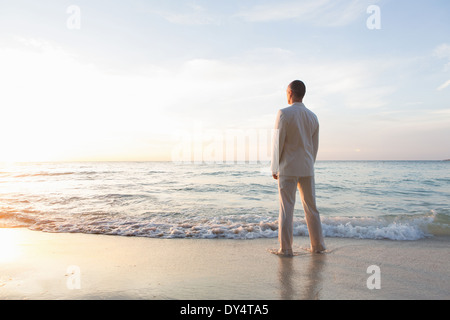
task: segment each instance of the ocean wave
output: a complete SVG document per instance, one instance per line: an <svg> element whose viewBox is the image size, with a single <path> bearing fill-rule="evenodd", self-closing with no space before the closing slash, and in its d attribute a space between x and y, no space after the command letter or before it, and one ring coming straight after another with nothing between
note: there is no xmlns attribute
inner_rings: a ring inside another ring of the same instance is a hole
<svg viewBox="0 0 450 320"><path fill-rule="evenodd" d="M37 177L56 176L61 176L72 175L76 173L74 172L39 172L37 173L27 173L14 175L14 178Z"/></svg>
<svg viewBox="0 0 450 320"><path fill-rule="evenodd" d="M189 219L172 216L157 216L152 218L136 217L132 218L117 216L112 217L106 214L86 215L75 216L71 219L63 218L44 219L36 215L26 217L22 215L15 216L10 214L6 217L0 216L1 225L7 226L9 220L10 226L25 226L33 230L48 232L101 234L109 235L160 238L181 238L210 239L214 238L241 239L278 238L278 221L273 218L263 217L254 214L216 217L212 218L204 217L196 217ZM427 214L407 217L403 216L393 219L393 217L378 218L360 217L323 217L322 222L324 236L332 238L381 239L404 241L418 240L437 235L450 235L449 216L432 212ZM308 236L308 229L304 219L294 219L294 236Z"/></svg>
<svg viewBox="0 0 450 320"><path fill-rule="evenodd" d="M405 222L390 222L380 219L356 218L337 218L333 219L326 219L323 223L324 235L327 237L354 238L361 239L378 239L401 240L417 240L433 236L427 231L427 226L432 223L433 219L427 218L420 218Z"/></svg>
<svg viewBox="0 0 450 320"><path fill-rule="evenodd" d="M103 174L101 172L93 171L65 171L59 172L55 171L55 172L51 171L27 172L13 172L15 171L8 172L0 172L0 176L7 177L11 177L17 179L23 178L44 177L58 177L71 176L73 175L82 178L86 176L99 175ZM107 172L108 174L112 174L117 172Z"/></svg>
<svg viewBox="0 0 450 320"><path fill-rule="evenodd" d="M72 163L26 164L0 167L0 226L18 226L50 232L74 232L107 234L111 235L174 238L211 238L252 239L265 237L274 238L278 237L278 189L276 183L261 165L180 165L168 163ZM440 235L450 235L449 184L448 166L438 163L325 162L320 162L317 168L316 190L325 236L369 239L414 240ZM307 236L308 232L301 207L298 202L294 223L294 235Z"/></svg>

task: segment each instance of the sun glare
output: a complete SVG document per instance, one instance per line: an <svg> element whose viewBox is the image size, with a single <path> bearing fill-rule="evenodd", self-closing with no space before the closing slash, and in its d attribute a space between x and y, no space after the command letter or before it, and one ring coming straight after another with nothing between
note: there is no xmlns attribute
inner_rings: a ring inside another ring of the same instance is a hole
<svg viewBox="0 0 450 320"><path fill-rule="evenodd" d="M70 54L43 41L22 40L26 47L0 50L0 85L4 89L0 98L2 124L0 128L0 162L22 162L69 161L73 159L128 158L130 145L137 150L143 150L137 158L146 158L150 144L146 141L157 135L171 134L171 129L175 126L173 118L165 116L163 111L167 98L161 82L165 81L152 75L140 76L125 74L110 74L99 68L81 63ZM154 89L149 93L149 87ZM140 145L135 147L139 141Z"/></svg>
<svg viewBox="0 0 450 320"><path fill-rule="evenodd" d="M0 263L4 263L13 261L20 255L19 240L16 233L11 229L6 229L0 228Z"/></svg>

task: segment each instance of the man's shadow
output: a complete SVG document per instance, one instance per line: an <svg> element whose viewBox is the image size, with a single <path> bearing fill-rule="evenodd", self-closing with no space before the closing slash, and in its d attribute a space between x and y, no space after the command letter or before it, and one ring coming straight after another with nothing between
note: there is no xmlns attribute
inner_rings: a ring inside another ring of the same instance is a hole
<svg viewBox="0 0 450 320"><path fill-rule="evenodd" d="M291 300L295 299L306 300L315 300L319 299L319 295L323 285L322 280L322 272L326 262L326 254L307 254L294 257L280 257L279 262L278 277L280 285L280 300Z"/></svg>

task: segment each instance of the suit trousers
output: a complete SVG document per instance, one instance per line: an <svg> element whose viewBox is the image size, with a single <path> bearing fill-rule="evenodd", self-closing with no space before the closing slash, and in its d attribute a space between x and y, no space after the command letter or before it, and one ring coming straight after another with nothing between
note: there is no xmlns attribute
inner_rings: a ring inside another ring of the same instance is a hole
<svg viewBox="0 0 450 320"><path fill-rule="evenodd" d="M293 217L296 198L296 191L299 190L304 211L309 234L312 252L319 252L325 250L325 247L319 211L316 206L315 193L315 183L314 176L308 177L302 177L282 176L280 175L278 180L280 207L278 223L279 222L278 236L281 251L287 253L292 253L293 237Z"/></svg>

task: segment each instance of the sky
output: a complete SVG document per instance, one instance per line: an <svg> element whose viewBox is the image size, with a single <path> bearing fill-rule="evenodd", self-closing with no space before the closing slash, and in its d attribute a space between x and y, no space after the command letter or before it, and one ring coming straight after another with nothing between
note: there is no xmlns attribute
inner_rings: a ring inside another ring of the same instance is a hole
<svg viewBox="0 0 450 320"><path fill-rule="evenodd" d="M266 149L278 110L287 106L286 88L292 80L303 79L308 89L303 103L318 116L320 124L320 146L318 160L440 160L450 158L450 4L447 0L414 1L396 0L289 0L167 1L135 0L53 0L0 0L0 162L29 161L167 161L179 159L213 159L206 154L221 155L213 141L227 142L239 149L239 141L247 141L246 158L257 141L258 160L266 160Z"/></svg>

